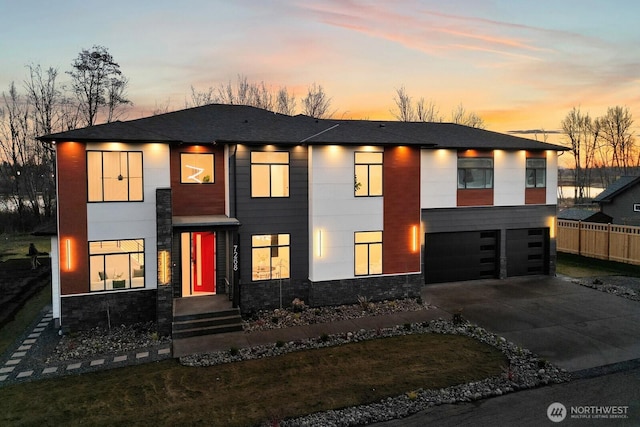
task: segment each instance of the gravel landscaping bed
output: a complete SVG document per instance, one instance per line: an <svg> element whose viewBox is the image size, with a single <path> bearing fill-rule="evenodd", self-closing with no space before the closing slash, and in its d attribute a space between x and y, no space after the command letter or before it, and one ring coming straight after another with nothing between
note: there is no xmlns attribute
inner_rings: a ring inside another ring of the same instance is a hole
<svg viewBox="0 0 640 427"><path fill-rule="evenodd" d="M612 294L635 301L640 301L640 278L636 278L624 276L600 276L598 277L590 277L574 280L574 282L586 287Z"/></svg>

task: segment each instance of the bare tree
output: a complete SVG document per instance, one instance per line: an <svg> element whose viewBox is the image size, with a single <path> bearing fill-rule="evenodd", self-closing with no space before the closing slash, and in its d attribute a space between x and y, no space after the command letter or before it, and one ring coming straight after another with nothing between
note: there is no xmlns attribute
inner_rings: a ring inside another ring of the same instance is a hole
<svg viewBox="0 0 640 427"><path fill-rule="evenodd" d="M295 97L293 93L289 94L289 93L286 87L281 87L278 91L276 97L276 112L287 115L294 115L296 108L296 102Z"/></svg>
<svg viewBox="0 0 640 427"><path fill-rule="evenodd" d="M604 141L605 145L611 160L611 166L617 169L618 174L625 175L629 173L630 168L638 166L638 150L631 129L633 122L632 115L627 107L616 106L608 108L606 115L597 119L601 137Z"/></svg>
<svg viewBox="0 0 640 427"><path fill-rule="evenodd" d="M440 115L437 107L433 101L426 102L424 98L420 98L416 104L416 109L415 107L417 121L426 122L440 122L444 119Z"/></svg>
<svg viewBox="0 0 640 427"><path fill-rule="evenodd" d="M583 203L589 195L585 190L591 183L591 175L592 169L595 165L595 160L599 131L599 126L596 120L595 123L588 114L583 114L579 108L574 107L561 123L562 129L568 140L571 153L573 157L574 169L574 201L578 204Z"/></svg>
<svg viewBox="0 0 640 427"><path fill-rule="evenodd" d="M191 102L185 101L185 107L188 108L201 106L210 104L216 102L215 100L216 98L213 93L213 88L209 87L208 90L202 91L198 91L191 85Z"/></svg>
<svg viewBox="0 0 640 427"><path fill-rule="evenodd" d="M108 120L113 117L113 113L118 107L131 103L124 97L128 82L121 72L119 64L115 62L113 57L105 47L96 45L89 49L83 49L72 63L72 70L67 72L72 78L72 89L78 101L81 113L87 126L94 125L102 108L107 107L106 119Z"/></svg>
<svg viewBox="0 0 640 427"><path fill-rule="evenodd" d="M395 103L396 107L390 111L395 117L399 121L406 122L410 122L415 121L416 114L415 114L411 98L406 91L405 87L403 86L396 89L396 94L393 99Z"/></svg>
<svg viewBox="0 0 640 427"><path fill-rule="evenodd" d="M302 99L303 107L303 114L307 115L314 118L324 118L329 116L329 110L331 102L331 99L327 97L322 86L315 83L308 87L308 91L306 97Z"/></svg>
<svg viewBox="0 0 640 427"><path fill-rule="evenodd" d="M453 123L460 124L466 126L482 129L485 127L484 121L477 113L473 112L467 112L463 105L459 104L452 112L451 118Z"/></svg>
<svg viewBox="0 0 640 427"><path fill-rule="evenodd" d="M30 164L30 160L33 156L33 147L30 143L33 132L31 126L29 105L18 92L13 81L9 87L8 93L2 92L2 98L4 107L0 108L0 148L2 152L2 156L5 160L5 167L1 168L3 181L9 186L6 196L17 211L18 215L22 220L26 218L27 208L29 201L29 187L25 179L25 173Z"/></svg>

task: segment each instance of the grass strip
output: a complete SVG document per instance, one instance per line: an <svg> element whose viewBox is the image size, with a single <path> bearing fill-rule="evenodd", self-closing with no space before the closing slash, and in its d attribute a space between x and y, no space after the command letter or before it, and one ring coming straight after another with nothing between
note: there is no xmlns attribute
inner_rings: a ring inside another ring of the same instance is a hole
<svg viewBox="0 0 640 427"><path fill-rule="evenodd" d="M45 306L51 303L51 286L46 286L28 300L25 304L16 314L14 319L5 324L0 330L0 354L2 354L10 348L20 336L31 324L36 318Z"/></svg>
<svg viewBox="0 0 640 427"><path fill-rule="evenodd" d="M557 257L557 272L566 276L578 278L583 277L606 276L617 275L635 277L640 277L640 266L612 261L602 260L594 258L590 258L573 254L558 252Z"/></svg>
<svg viewBox="0 0 640 427"><path fill-rule="evenodd" d="M186 367L172 360L76 376L71 376L3 387L0 402L0 425L95 425L180 425L247 426L316 412L369 403L421 388L440 388L499 375L507 362L503 354L493 347L464 336L424 334L379 339L335 347L290 353L282 356L201 368Z"/></svg>

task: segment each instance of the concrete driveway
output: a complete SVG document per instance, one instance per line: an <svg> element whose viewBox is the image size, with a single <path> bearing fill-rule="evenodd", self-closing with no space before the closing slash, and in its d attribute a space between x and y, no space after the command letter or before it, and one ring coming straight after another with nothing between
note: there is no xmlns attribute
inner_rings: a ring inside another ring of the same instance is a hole
<svg viewBox="0 0 640 427"><path fill-rule="evenodd" d="M640 358L640 303L578 285L567 278L558 278L543 276L529 276L500 280L486 280L427 285L422 290L423 300L451 314L462 308L462 317L527 349L558 366L572 372L593 368Z"/></svg>

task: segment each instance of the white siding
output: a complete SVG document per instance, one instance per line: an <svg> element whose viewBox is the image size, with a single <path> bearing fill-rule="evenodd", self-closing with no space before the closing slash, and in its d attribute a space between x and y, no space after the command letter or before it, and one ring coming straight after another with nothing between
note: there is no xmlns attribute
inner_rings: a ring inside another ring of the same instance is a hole
<svg viewBox="0 0 640 427"><path fill-rule="evenodd" d="M145 239L145 281L147 290L157 287L156 208L156 188L170 188L169 146L165 144L134 144L107 143L103 144L87 144L87 150L102 150L143 151L143 170L144 202L121 202L87 203L87 227L89 241L127 239Z"/></svg>
<svg viewBox="0 0 640 427"><path fill-rule="evenodd" d="M525 204L526 172L526 151L515 151L494 150L494 206L513 206Z"/></svg>
<svg viewBox="0 0 640 427"><path fill-rule="evenodd" d="M354 232L359 231L375 231L383 229L383 197L354 197L354 152L359 151L383 151L379 148L332 146L323 147L311 146L309 150L309 201L310 215L309 224L310 260L309 279L313 281L334 280L354 277Z"/></svg>
<svg viewBox="0 0 640 427"><path fill-rule="evenodd" d="M456 207L457 203L457 150L451 150L439 149L435 150L426 149L421 151L421 162L420 171L421 186L420 205L422 209Z"/></svg>
<svg viewBox="0 0 640 427"><path fill-rule="evenodd" d="M57 236L51 236L51 242L50 259L51 263L52 281L51 285L52 293L52 308L53 318L59 320L61 315L60 269L59 245Z"/></svg>

